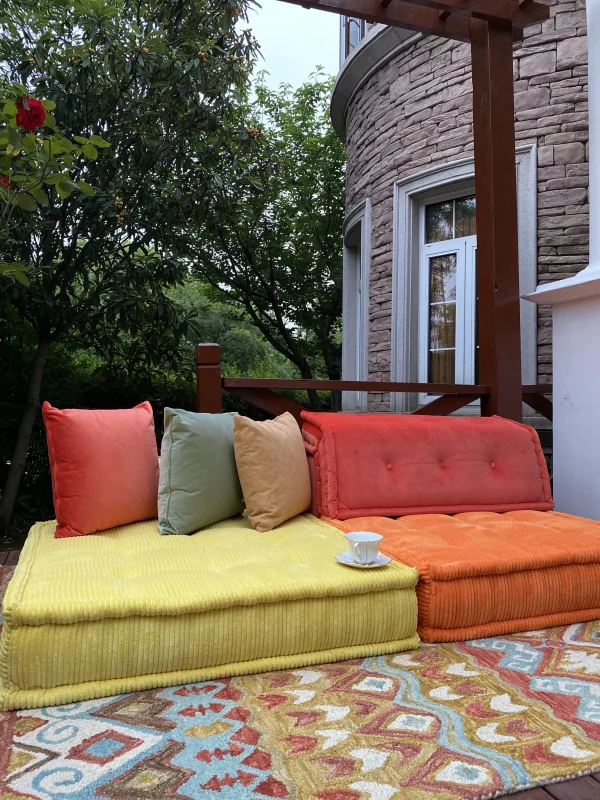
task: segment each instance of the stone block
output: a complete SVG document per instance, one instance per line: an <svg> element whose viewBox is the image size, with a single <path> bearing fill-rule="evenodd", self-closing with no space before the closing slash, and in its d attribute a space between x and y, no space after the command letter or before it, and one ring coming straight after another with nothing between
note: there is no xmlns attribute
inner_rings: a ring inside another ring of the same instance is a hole
<svg viewBox="0 0 600 800"><path fill-rule="evenodd" d="M573 164L585 161L585 150L584 145L580 142L575 142L571 143L554 145L554 160L555 164Z"/></svg>
<svg viewBox="0 0 600 800"><path fill-rule="evenodd" d="M538 169L538 179L541 181L564 178L565 176L565 168L564 164L559 166L549 166L542 168Z"/></svg>
<svg viewBox="0 0 600 800"><path fill-rule="evenodd" d="M552 166L554 163L554 150L553 146L540 146L537 151L538 157L538 165L541 167Z"/></svg>
<svg viewBox="0 0 600 800"><path fill-rule="evenodd" d="M579 67L583 65L587 65L587 36L577 36L558 42L556 56L558 69L563 69L567 67Z"/></svg>
<svg viewBox="0 0 600 800"><path fill-rule="evenodd" d="M555 134L551 134L546 137L546 144L550 144L557 145L571 143L575 142L580 141L580 137L578 136L578 132L575 131L571 132L564 132Z"/></svg>
<svg viewBox="0 0 600 800"><path fill-rule="evenodd" d="M540 87L526 91L518 92L515 96L515 109L517 112L540 108L550 105L550 89L546 87Z"/></svg>
<svg viewBox="0 0 600 800"><path fill-rule="evenodd" d="M576 33L576 28L581 28L586 26L586 14L584 10L577 11L573 11L564 13L559 13L554 17L556 30L573 29L573 33Z"/></svg>
<svg viewBox="0 0 600 800"><path fill-rule="evenodd" d="M389 85L389 97L391 102L394 103L403 98L408 92L410 88L410 79L409 75L402 75Z"/></svg>
<svg viewBox="0 0 600 800"><path fill-rule="evenodd" d="M589 176L589 164L585 163L586 164L582 164L566 165L566 176L574 176L579 175L584 176Z"/></svg>
<svg viewBox="0 0 600 800"><path fill-rule="evenodd" d="M538 53L521 58L519 64L519 74L520 78L544 75L555 72L557 64L557 57L556 53L553 49Z"/></svg>
<svg viewBox="0 0 600 800"><path fill-rule="evenodd" d="M568 205L581 204L585 203L587 198L587 189L578 188L553 191L548 191L541 194L538 199L538 206L540 209L547 208L563 208Z"/></svg>
<svg viewBox="0 0 600 800"><path fill-rule="evenodd" d="M522 120L528 119L537 120L538 124L558 124L560 120L560 116L573 112L574 108L573 104L562 103L539 108L534 108L516 112L517 119Z"/></svg>
<svg viewBox="0 0 600 800"><path fill-rule="evenodd" d="M546 181L544 189L546 191L551 191L560 189L575 188L588 188L588 178L585 176L576 176L578 177L560 178Z"/></svg>

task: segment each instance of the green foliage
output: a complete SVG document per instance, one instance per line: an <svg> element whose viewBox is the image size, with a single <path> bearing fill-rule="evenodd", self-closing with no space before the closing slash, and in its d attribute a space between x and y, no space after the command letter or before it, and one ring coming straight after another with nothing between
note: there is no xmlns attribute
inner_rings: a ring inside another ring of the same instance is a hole
<svg viewBox="0 0 600 800"><path fill-rule="evenodd" d="M249 31L239 31L235 24L245 12L245 3L229 0L152 2L140 3L129 0L84 0L24 4L8 0L0 26L0 57L7 80L19 83L15 91L6 85L4 157L0 137L0 158L12 159L7 172L0 161L0 174L7 175L16 188L6 192L11 202L25 210L39 209L34 222L22 227L8 254L0 253L5 262L29 263L29 278L46 297L75 295L78 307L86 295L97 306L97 292L88 293L80 278L86 269L96 271L98 280L89 285L104 284L114 263L133 265L135 254L156 250L165 264L165 283L185 274L173 235L173 224L188 217L214 185L213 154L223 136L234 103L244 89L255 46ZM46 97L48 133L20 135L14 124L16 94L24 90ZM40 155L60 162L37 167L35 184L20 186ZM44 301L44 309L53 328L54 307ZM39 296L30 304L40 309Z"/></svg>
<svg viewBox="0 0 600 800"><path fill-rule="evenodd" d="M189 272L180 250L177 227L206 207L206 199L222 179L214 174L215 153L230 140L234 106L244 92L255 49L251 33L238 24L246 12L247 0L39 0L5 0L0 17L0 89L17 84L56 105L51 111L59 131L48 134L62 148L61 157L69 172L68 182L61 173L47 175L42 188L48 199L47 205L26 192L25 204L35 203L35 212L22 213L18 226L0 227L0 261L27 265L28 286L0 275L0 308L10 309L31 331L37 345L21 425L0 505L0 536L6 528L27 454L27 444L36 419L30 410L38 405L47 353L60 342L99 352L106 370L131 369L137 353L144 349L151 372L165 363L179 364L181 344L189 329L188 314L168 295L168 288L183 281ZM10 122L10 159L24 152L23 137L18 148Z"/></svg>
<svg viewBox="0 0 600 800"><path fill-rule="evenodd" d="M75 339L56 344L50 351L42 396L57 407L123 408L132 406L146 399L151 401L155 414L155 425L159 444L162 436L163 410L166 405L194 410L195 406L195 381L194 348L198 341L214 341L222 343L223 371L229 376L276 377L298 377L292 365L268 344L250 321L230 306L213 298L205 287L191 281L169 290L173 300L184 308L190 319L189 337L183 337L178 348L157 358L153 342L143 334L134 337L124 332L116 333L114 345L108 350L104 344L83 349ZM0 396L0 486L5 481L11 456L11 445L26 398L23 376L31 371L37 343L36 331L30 325L19 320L15 310L8 307L0 317L0 373L2 377ZM38 417L33 428L26 467L11 528L18 541L35 520L53 518L52 492L45 434L42 420ZM224 395L225 408L262 418L261 411ZM297 400L306 402L305 395Z"/></svg>
<svg viewBox="0 0 600 800"><path fill-rule="evenodd" d="M271 344L294 363L304 377L325 373L333 379L341 376L341 320L342 230L344 211L344 148L329 122L329 103L332 81L319 72L296 91L285 85L272 91L259 81L254 102L239 108L238 117L245 128L221 155L220 165L222 184L209 196L209 212L197 219L198 235L204 245L200 251L187 250L196 273L246 312Z"/></svg>
<svg viewBox="0 0 600 800"><path fill-rule="evenodd" d="M40 206L48 207L50 203L48 191L54 191L64 200L77 189L92 197L96 193L87 182L75 180L87 155L84 147L78 147L59 132L51 112L56 106L54 101L42 100L45 116L42 127L38 126L32 131L22 129L18 122L18 103L29 107L26 86L18 85L5 87L0 97L0 213L4 229L19 225L20 220L13 215L15 209L33 213ZM12 277L24 286L28 286L27 265L17 262L0 261L0 275ZM98 137L100 147L109 147L108 142Z"/></svg>
<svg viewBox="0 0 600 800"><path fill-rule="evenodd" d="M226 298L219 297L210 288L190 279L183 285L170 290L169 295L189 314L190 332L187 343L190 353L197 342L217 342L221 345L222 373L230 377L242 376L263 377L299 377L297 371L291 363L267 342L248 317L236 307L226 302Z"/></svg>
<svg viewBox="0 0 600 800"><path fill-rule="evenodd" d="M0 371L0 470L8 473L0 504L0 537L6 530L22 473L25 481L18 508L22 519L50 515L50 485L42 424L34 412L41 398L63 407L127 407L147 397L155 409L158 436L164 404L194 408L193 353L197 341L217 341L222 345L224 374L264 377L340 376L341 232L344 203L343 147L330 126L328 106L331 82L319 74L294 93L289 86L272 93L260 82L253 100L248 100L248 77L253 67L257 44L243 24L250 0L4 0L0 14L0 137L0 176L1 208L9 209L0 219ZM16 100L24 95L43 98L47 124L30 133L16 128ZM257 413L228 399L229 407Z"/></svg>

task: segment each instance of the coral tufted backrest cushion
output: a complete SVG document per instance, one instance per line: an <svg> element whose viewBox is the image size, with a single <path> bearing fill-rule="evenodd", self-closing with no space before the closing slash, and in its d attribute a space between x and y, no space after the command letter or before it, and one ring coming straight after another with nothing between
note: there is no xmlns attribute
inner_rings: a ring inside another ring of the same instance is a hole
<svg viewBox="0 0 600 800"><path fill-rule="evenodd" d="M500 417L482 418L441 417L414 415L321 413L303 412L303 436L312 472L314 510L321 516L342 519L363 516L401 516L411 514L436 513L448 514L471 511L551 510L553 505L547 468L537 433L533 428Z"/></svg>

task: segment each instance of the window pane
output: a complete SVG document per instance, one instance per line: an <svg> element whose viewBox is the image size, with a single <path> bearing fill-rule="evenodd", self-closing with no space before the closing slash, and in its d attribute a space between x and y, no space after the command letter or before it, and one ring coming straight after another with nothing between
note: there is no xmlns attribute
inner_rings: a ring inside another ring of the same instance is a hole
<svg viewBox="0 0 600 800"><path fill-rule="evenodd" d="M357 46L361 39L360 19L355 18L348 18L349 32L349 45L351 51Z"/></svg>
<svg viewBox="0 0 600 800"><path fill-rule="evenodd" d="M453 202L449 201L426 206L426 243L445 241L453 238Z"/></svg>
<svg viewBox="0 0 600 800"><path fill-rule="evenodd" d="M456 200L456 225L455 236L456 238L476 235L476 204L475 197L473 196Z"/></svg>
<svg viewBox="0 0 600 800"><path fill-rule="evenodd" d="M429 347L432 350L455 347L456 319L456 303L438 304L430 306L430 323L429 328L430 332Z"/></svg>
<svg viewBox="0 0 600 800"><path fill-rule="evenodd" d="M436 303L452 301L456 301L456 275L457 255L454 253L441 256L434 257L429 260L430 270L430 292L429 303Z"/></svg>
<svg viewBox="0 0 600 800"><path fill-rule="evenodd" d="M429 354L429 373L428 382L433 383L455 383L455 349L447 350L431 351Z"/></svg>

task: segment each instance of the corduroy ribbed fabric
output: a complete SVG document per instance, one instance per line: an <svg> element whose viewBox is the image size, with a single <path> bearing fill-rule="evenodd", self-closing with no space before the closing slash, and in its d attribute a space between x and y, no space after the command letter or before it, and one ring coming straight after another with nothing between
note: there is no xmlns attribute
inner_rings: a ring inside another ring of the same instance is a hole
<svg viewBox="0 0 600 800"><path fill-rule="evenodd" d="M345 542L336 529L305 514L266 534L253 531L246 519L227 520L188 537L161 537L156 522L139 523L91 536L59 540L53 538L54 523L40 523L32 528L4 600L5 624L0 642L0 704L6 709L71 702L140 689L274 669L281 669L416 648L416 571L394 563L383 570L352 570L337 563L334 556L345 549Z"/></svg>
<svg viewBox="0 0 600 800"><path fill-rule="evenodd" d="M506 513L474 512L453 515L427 514L399 518L365 517L345 521L329 520L342 531L371 530L383 535L382 552L420 571L417 591L419 615L418 633L425 642L461 641L600 619L600 523L556 512L515 511Z"/></svg>

